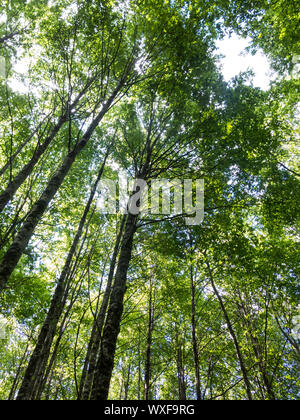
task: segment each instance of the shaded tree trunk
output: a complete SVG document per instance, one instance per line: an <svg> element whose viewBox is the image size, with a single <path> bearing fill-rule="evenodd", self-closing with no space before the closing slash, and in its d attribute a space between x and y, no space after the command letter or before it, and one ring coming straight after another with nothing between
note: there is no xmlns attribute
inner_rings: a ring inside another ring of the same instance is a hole
<svg viewBox="0 0 300 420"><path fill-rule="evenodd" d="M5 190L5 191L0 194L0 214L6 206L12 199L20 187L32 173L36 165L41 157L47 149L59 132L61 128L69 118L71 110L75 108L86 91L84 89L77 97L73 103L69 106L67 106L65 110L60 117L57 123L53 128L51 132L44 142L37 147L30 161L25 165L23 167L15 177L8 185Z"/></svg>
<svg viewBox="0 0 300 420"><path fill-rule="evenodd" d="M126 215L124 215L122 219L118 235L116 241L111 261L109 274L105 291L98 314L94 321L93 327L86 356L79 389L79 393L78 400L89 400L92 390L97 363L99 355L102 332L109 301L116 263L124 228L126 220Z"/></svg>
<svg viewBox="0 0 300 420"><path fill-rule="evenodd" d="M196 316L195 293L195 284L194 279L193 268L191 265L190 270L190 276L191 298L191 314L192 334L193 356L194 357L195 379L196 390L197 400L201 400L202 399L201 392L200 375L199 368L199 352L197 340L196 325Z"/></svg>
<svg viewBox="0 0 300 420"><path fill-rule="evenodd" d="M141 333L139 329L138 347L138 400L141 400L141 390L142 378L141 361Z"/></svg>
<svg viewBox="0 0 300 420"><path fill-rule="evenodd" d="M248 376L242 353L235 333L231 322L225 306L222 298L215 284L210 266L208 262L206 262L209 274L211 284L215 294L218 300L224 316L229 332L233 340L237 355L242 373L246 391L247 396L249 400L253 400L251 390L251 385Z"/></svg>
<svg viewBox="0 0 300 420"><path fill-rule="evenodd" d="M146 354L145 371L144 394L144 399L147 400L153 399L151 397L151 372L152 368L151 367L152 339L154 324L154 308L153 285L153 281L151 277L150 282L149 300L148 305L148 321L147 344Z"/></svg>
<svg viewBox="0 0 300 420"><path fill-rule="evenodd" d="M180 340L178 333L176 337L177 355L177 367L178 387L178 396L180 401L183 401L187 399L186 396L186 388L185 373L184 360L184 356L183 345L181 339Z"/></svg>
<svg viewBox="0 0 300 420"><path fill-rule="evenodd" d="M104 328L99 359L97 365L94 383L91 398L93 400L106 400L108 396L111 378L114 365L114 359L118 335L120 331L120 325L123 312L123 301L126 290L127 275L132 253L134 235L136 231L137 221L137 216L129 213L127 220L119 258L117 270L113 287L111 294L107 317Z"/></svg>
<svg viewBox="0 0 300 420"><path fill-rule="evenodd" d="M64 308L64 304L66 299L67 283L68 276L73 258L80 240L87 218L89 212L100 180L101 179L108 155L108 152L101 167L96 181L92 189L88 202L86 206L67 258L66 262L56 287L46 319L39 335L35 349L31 357L22 382L18 395L17 400L28 400L35 399L39 381L44 377L46 367L50 353L52 344L56 333L58 323Z"/></svg>
<svg viewBox="0 0 300 420"><path fill-rule="evenodd" d="M17 157L22 151L26 146L26 145L30 143L30 142L34 136L42 126L45 121L48 117L49 119L50 114L48 114L45 118L38 126L34 131L18 148L15 153L11 156L9 160L0 170L0 177L11 167L14 161Z"/></svg>
<svg viewBox="0 0 300 420"><path fill-rule="evenodd" d="M126 377L124 383L124 400L127 401L128 399L129 388L130 384L131 369L131 365L130 362L126 372Z"/></svg>
<svg viewBox="0 0 300 420"><path fill-rule="evenodd" d="M258 360L258 368L261 375L266 392L270 400L276 400L271 381L267 373L266 369L266 365L261 347L259 340L255 331L255 326L253 327L252 323L249 318L250 314L240 296L240 308L242 312L241 315L244 321L244 325L246 326L248 333L251 343L256 360Z"/></svg>
<svg viewBox="0 0 300 420"><path fill-rule="evenodd" d="M27 343L26 347L21 360L16 374L12 385L8 399L9 400L14 400L14 395L15 397L16 390L20 381L20 377L23 369L23 365L26 360L27 362L28 357L30 353L28 350L29 350L29 339Z"/></svg>

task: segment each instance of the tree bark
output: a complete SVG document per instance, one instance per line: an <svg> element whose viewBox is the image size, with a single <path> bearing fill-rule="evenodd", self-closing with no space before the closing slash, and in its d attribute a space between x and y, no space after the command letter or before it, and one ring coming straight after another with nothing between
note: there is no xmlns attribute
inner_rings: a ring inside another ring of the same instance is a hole
<svg viewBox="0 0 300 420"><path fill-rule="evenodd" d="M20 381L20 377L23 369L24 360L25 362L28 358L29 354L28 349L29 351L30 337L29 339L24 352L21 360L16 374L9 394L8 400L14 400L14 395L15 397L16 390Z"/></svg>
<svg viewBox="0 0 300 420"><path fill-rule="evenodd" d="M128 399L129 389L130 385L131 367L131 365L129 361L129 365L126 372L126 377L124 383L124 400L127 401Z"/></svg>
<svg viewBox="0 0 300 420"><path fill-rule="evenodd" d="M197 400L202 400L201 389L200 379L199 364L199 352L197 340L196 325L196 318L195 295L195 285L193 272L193 268L191 265L190 270L190 276L191 298L191 312L192 334L192 338L193 352L195 372L195 378L196 390Z"/></svg>
<svg viewBox="0 0 300 420"><path fill-rule="evenodd" d="M48 114L44 119L38 126L18 148L15 153L11 156L9 160L0 170L0 177L2 176L13 163L14 161L17 157L22 151L26 146L31 141L34 136L42 126L45 121L49 118L50 114Z"/></svg>
<svg viewBox="0 0 300 420"><path fill-rule="evenodd" d="M151 400L151 373L152 367L151 368L152 345L152 339L154 323L154 317L153 294L153 283L151 277L150 282L150 287L148 307L148 322L147 343L146 356L145 371L144 394L144 400Z"/></svg>
<svg viewBox="0 0 300 420"><path fill-rule="evenodd" d="M244 324L247 328L253 350L256 360L258 360L258 368L263 380L264 386L269 399L272 400L276 400L271 381L268 374L267 375L266 366L259 341L259 340L251 322L248 318L250 314L244 304L244 303L240 297L240 303L242 311L241 315L243 316Z"/></svg>
<svg viewBox="0 0 300 420"><path fill-rule="evenodd" d="M99 182L102 176L108 155L108 151L102 164L96 181L93 187L82 217L80 221L78 229L67 257L67 259L57 284L53 298L45 321L40 332L35 349L31 357L23 379L23 381L18 394L17 400L28 400L35 399L36 393L35 391L38 386L40 379L44 377L46 365L47 365L52 345L56 332L58 323L64 308L65 299L65 295L67 287L67 280L71 264L83 231Z"/></svg>
<svg viewBox="0 0 300 420"><path fill-rule="evenodd" d="M231 322L225 306L222 298L214 282L213 276L208 262L206 262L208 269L211 284L215 294L216 295L223 313L229 332L233 340L237 355L241 369L245 386L247 396L249 400L253 400L251 390L251 385L248 376L246 367L244 362L242 353L235 333Z"/></svg>
<svg viewBox="0 0 300 420"><path fill-rule="evenodd" d="M177 366L178 386L178 396L180 401L183 401L187 399L186 396L186 391L185 372L184 363L183 346L178 334L177 334L176 338L177 352Z"/></svg>
<svg viewBox="0 0 300 420"><path fill-rule="evenodd" d="M93 327L86 356L80 384L78 400L89 400L92 390L97 363L99 355L102 332L109 301L116 263L125 224L126 220L126 215L124 215L122 219L121 224L115 245L110 266L107 283L105 291L98 314L94 321Z"/></svg>
<svg viewBox="0 0 300 420"><path fill-rule="evenodd" d="M70 111L75 108L84 94L86 89L84 89L77 97L73 103L69 106L65 110L60 117L57 123L53 128L51 132L44 142L37 147L31 159L20 171L15 177L8 185L5 190L0 196L0 214L6 206L12 199L20 187L26 180L30 176L39 160L44 153L57 135L62 127L68 119L70 114Z"/></svg>
<svg viewBox="0 0 300 420"><path fill-rule="evenodd" d="M117 270L113 287L111 294L108 312L104 328L99 359L97 365L94 383L91 398L93 400L106 400L108 397L109 389L114 363L114 359L116 348L118 335L120 331L120 325L123 312L123 301L126 289L127 274L132 253L134 235L136 231L137 220L137 216L129 214L127 220L119 258Z"/></svg>

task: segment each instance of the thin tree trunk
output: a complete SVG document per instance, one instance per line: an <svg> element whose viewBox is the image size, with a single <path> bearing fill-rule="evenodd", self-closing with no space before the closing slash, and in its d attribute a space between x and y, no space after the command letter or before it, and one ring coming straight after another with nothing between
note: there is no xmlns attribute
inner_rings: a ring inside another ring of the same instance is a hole
<svg viewBox="0 0 300 420"><path fill-rule="evenodd" d="M118 235L116 241L112 258L105 291L97 317L95 318L87 352L80 384L78 400L89 400L92 390L97 363L99 355L102 332L109 301L116 263L125 224L126 220L126 215L124 215L122 219Z"/></svg>
<svg viewBox="0 0 300 420"><path fill-rule="evenodd" d="M126 290L127 274L132 255L133 243L134 236L137 229L138 215L133 214L129 211L122 241L120 254L114 284L112 289L108 311L103 331L100 352L97 364L95 376L91 396L91 400L107 400L109 393L110 384L114 365L114 359L124 306L123 302ZM137 174L137 179L146 179L150 169L150 164L153 148L151 148L151 130L149 129L145 148L147 153L144 163ZM131 200L129 200L128 207L130 211L131 205ZM135 189L135 194L140 188ZM137 203L139 207L141 203Z"/></svg>
<svg viewBox="0 0 300 420"><path fill-rule="evenodd" d="M44 376L40 378L40 381L37 387L36 396L36 400L40 400L44 391L46 384L56 362L59 347L66 328L68 317L76 300L77 299L71 298L71 301L65 313L60 325L58 334L51 357L46 369ZM68 296L67 292L64 297L64 306ZM78 255L82 252L79 250Z"/></svg>
<svg viewBox="0 0 300 420"><path fill-rule="evenodd" d="M201 392L200 377L199 366L199 352L197 340L196 325L196 318L195 295L195 285L193 272L193 268L191 265L190 269L191 299L191 312L192 334L193 354L194 360L195 374L195 378L196 390L197 400L201 400L202 399Z"/></svg>
<svg viewBox="0 0 300 420"><path fill-rule="evenodd" d="M9 400L13 400L19 381L21 372L22 372L24 360L25 361L28 357L29 342L30 338L27 343L26 347L21 360L15 377L10 392L8 399Z"/></svg>
<svg viewBox="0 0 300 420"><path fill-rule="evenodd" d="M128 399L129 388L130 382L131 369L131 365L129 361L129 365L127 371L126 380L124 382L124 400L127 401Z"/></svg>
<svg viewBox="0 0 300 420"><path fill-rule="evenodd" d="M246 325L256 360L258 360L258 368L263 380L264 386L270 400L276 400L276 398L272 386L271 381L266 371L266 365L263 359L261 348L259 341L255 332L255 325L254 330L250 319L248 322L248 316L250 315L241 298L240 298L243 320L244 318L244 324Z"/></svg>
<svg viewBox="0 0 300 420"><path fill-rule="evenodd" d="M119 84L94 120L91 124L79 143L76 146L66 157L60 168L50 180L40 199L35 203L26 220L12 244L2 259L0 266L0 293L6 288L8 280L16 267L28 244L38 224L42 218L50 203L56 194L70 170L76 158L86 145L97 127L111 106L122 87L125 81L122 79Z"/></svg>
<svg viewBox="0 0 300 420"><path fill-rule="evenodd" d="M218 291L218 290L215 284L209 263L207 260L206 264L208 268L209 275L211 284L215 294L219 302L230 334L233 340L237 355L241 369L246 390L247 396L249 400L253 400L251 391L251 387L246 368L238 341L228 314L222 298Z"/></svg>
<svg viewBox="0 0 300 420"><path fill-rule="evenodd" d="M133 240L137 225L137 216L129 214L127 220L119 258L117 270L113 287L111 294L108 312L104 328L99 359L97 365L96 373L91 398L93 400L106 400L108 396L111 378L114 365L114 359L118 335L120 331L120 325L123 312L123 301L126 289L127 274L131 258L133 245Z"/></svg>
<svg viewBox="0 0 300 420"><path fill-rule="evenodd" d="M186 392L185 373L184 362L183 349L183 345L177 333L176 339L177 351L177 365L178 385L178 392L179 400L182 401L186 400Z"/></svg>
<svg viewBox="0 0 300 420"><path fill-rule="evenodd" d="M153 294L153 283L151 277L150 282L150 286L148 308L148 321L147 344L146 354L145 371L144 394L144 400L151 400L151 373L152 367L151 368L152 345L152 339L154 322L153 317L154 319Z"/></svg>
<svg viewBox="0 0 300 420"><path fill-rule="evenodd" d="M77 97L73 103L65 109L64 113L60 117L57 123L53 128L51 132L44 142L37 147L30 161L25 165L23 167L15 177L14 179L10 181L4 192L0 193L0 214L6 206L12 199L20 187L32 173L36 165L41 157L47 149L59 132L61 128L69 118L70 111L75 108L84 94L86 89L84 89Z"/></svg>
<svg viewBox="0 0 300 420"><path fill-rule="evenodd" d="M96 181L92 189L88 202L86 206L67 258L67 259L58 282L46 319L42 328L34 351L32 355L24 376L23 382L18 395L17 400L26 400L35 399L35 388L39 380L44 377L46 367L59 320L64 308L64 298L66 290L66 280L70 271L70 267L84 228L99 182L102 176L106 161L109 152L108 151L101 167Z"/></svg>
<svg viewBox="0 0 300 420"><path fill-rule="evenodd" d="M54 348L48 365L47 366L45 374L40 379L40 381L37 387L36 396L36 400L41 400L43 392L44 392L46 384L49 378L51 373L54 369L53 368L55 364L57 357L58 351L62 337L64 332L63 325L61 326L57 339L55 342Z"/></svg>
<svg viewBox="0 0 300 420"><path fill-rule="evenodd" d="M141 386L142 380L141 363L141 333L139 329L138 349L138 400L141 400Z"/></svg>
<svg viewBox="0 0 300 420"><path fill-rule="evenodd" d="M55 372L56 363L56 359L52 367L51 373L49 377L48 384L45 384L46 390L47 388L45 398L46 401L50 400L51 390L51 386Z"/></svg>
<svg viewBox="0 0 300 420"><path fill-rule="evenodd" d="M50 114L48 114L44 119L38 126L34 131L18 148L15 153L11 156L9 160L0 170L0 177L2 176L13 163L16 158L22 151L31 140L38 131L42 126L46 119L49 118Z"/></svg>

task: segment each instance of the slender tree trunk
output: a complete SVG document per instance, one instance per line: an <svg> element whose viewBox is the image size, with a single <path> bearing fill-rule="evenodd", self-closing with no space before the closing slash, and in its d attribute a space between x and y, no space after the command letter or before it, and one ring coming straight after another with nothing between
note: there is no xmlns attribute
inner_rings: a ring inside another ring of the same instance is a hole
<svg viewBox="0 0 300 420"><path fill-rule="evenodd" d="M141 363L141 333L139 329L138 349L138 400L141 400L141 386L142 380Z"/></svg>
<svg viewBox="0 0 300 420"><path fill-rule="evenodd" d="M179 400L183 401L186 400L186 392L185 371L184 364L183 345L177 333L176 341L177 349L177 366L178 386L178 392Z"/></svg>
<svg viewBox="0 0 300 420"><path fill-rule="evenodd" d="M44 376L41 376L37 387L36 396L36 400L41 400L43 392L44 392L47 381L48 381L52 371L54 370L54 366L57 358L58 351L63 334L64 333L63 328L60 328L60 330L56 342L55 340L55 345L48 365L46 366L46 370Z"/></svg>
<svg viewBox="0 0 300 420"><path fill-rule="evenodd" d="M196 390L197 400L201 400L202 399L201 392L200 377L199 366L199 352L197 340L196 325L196 317L195 294L195 285L192 265L191 264L190 271L191 293L191 312L192 334L193 354L194 360L195 374L195 378Z"/></svg>
<svg viewBox="0 0 300 420"><path fill-rule="evenodd" d="M30 240L38 224L42 218L50 203L56 194L70 170L76 158L86 145L97 127L109 109L124 84L124 80L122 79L118 86L97 116L91 124L79 143L76 146L66 157L60 168L50 180L40 199L35 203L26 220L12 244L2 259L0 266L0 293L6 288L8 280L16 267Z"/></svg>
<svg viewBox="0 0 300 420"><path fill-rule="evenodd" d="M258 360L258 368L260 373L269 399L272 400L276 400L271 381L266 371L266 366L261 349L259 341L255 332L255 325L254 329L250 320L248 320L249 313L242 300L240 302L242 310L242 315L244 320L244 324L246 325L250 339L253 350L256 360Z"/></svg>
<svg viewBox="0 0 300 420"><path fill-rule="evenodd" d="M64 308L65 296L68 275L70 270L70 267L84 228L100 179L101 179L108 155L108 152L101 167L96 181L92 189L88 202L86 206L67 258L66 262L58 282L46 319L42 328L34 351L31 357L24 376L23 382L18 394L17 400L26 400L35 399L35 389L37 386L39 380L44 377L46 365L47 365L54 337L56 333L58 323Z"/></svg>
<svg viewBox="0 0 300 420"><path fill-rule="evenodd" d="M127 220L119 258L117 270L113 287L111 294L109 307L102 338L100 354L97 366L91 399L94 400L106 400L108 396L111 378L114 365L114 359L118 335L120 331L120 325L123 312L123 301L126 290L127 275L132 253L134 235L136 231L137 220L137 216L129 214Z"/></svg>
<svg viewBox="0 0 300 420"><path fill-rule="evenodd" d="M130 361L129 364L126 374L126 380L124 382L124 400L126 401L128 400L128 396L130 383L131 367Z"/></svg>
<svg viewBox="0 0 300 420"><path fill-rule="evenodd" d="M124 215L122 219L118 235L116 241L112 258L105 291L98 314L94 321L93 327L82 374L78 399L81 400L89 400L92 390L97 363L99 355L102 332L110 297L113 278L121 241L126 220L126 215Z"/></svg>
<svg viewBox="0 0 300 420"><path fill-rule="evenodd" d="M153 283L151 277L150 282L150 286L148 308L148 322L147 343L146 356L145 371L144 394L144 400L151 400L151 372L152 368L151 366L152 344L152 338L154 323L154 317L153 294Z"/></svg>
<svg viewBox="0 0 300 420"><path fill-rule="evenodd" d="M67 309L64 314L64 316L61 322L53 350L50 360L46 367L44 376L41 376L37 387L36 396L36 400L40 400L45 389L46 384L50 376L54 369L60 344L63 337L67 322L68 317L71 311L76 300L71 298L71 301ZM64 306L68 295L67 293L64 298ZM80 249L78 253L80 255ZM50 381L51 383L51 378Z"/></svg>
<svg viewBox="0 0 300 420"><path fill-rule="evenodd" d="M6 172L8 168L10 168L14 161L17 157L22 151L30 142L34 136L42 126L45 121L48 117L49 119L50 114L48 114L44 119L38 126L34 131L18 148L15 153L11 156L9 160L0 170L0 177Z"/></svg>
<svg viewBox="0 0 300 420"><path fill-rule="evenodd" d="M75 108L84 94L85 92L85 88L77 97L73 103L64 110L57 123L53 128L48 136L44 142L37 147L31 159L10 182L6 188L5 191L0 194L0 214L6 206L12 199L20 187L32 173L36 165L41 157L47 149L59 132L61 128L69 118L70 111Z"/></svg>
<svg viewBox="0 0 300 420"><path fill-rule="evenodd" d="M250 332L250 335L254 353L256 357L258 361L259 359L258 368L262 377L263 381L268 397L269 400L276 400L271 381L266 371L266 365L263 359L261 354L257 337Z"/></svg>
<svg viewBox="0 0 300 420"><path fill-rule="evenodd" d="M210 279L211 284L215 294L216 295L223 313L229 332L233 340L237 355L241 369L246 390L247 396L249 400L253 400L251 390L251 385L248 376L242 353L235 333L231 322L225 306L222 298L218 291L218 290L215 284L210 266L208 262L206 262L208 268Z"/></svg>
<svg viewBox="0 0 300 420"><path fill-rule="evenodd" d="M20 376L23 369L23 365L24 361L26 361L28 357L29 343L29 339L26 346L26 347L21 360L15 377L13 382L8 399L9 400L13 400L15 395L16 390L18 386L20 380Z"/></svg>
<svg viewBox="0 0 300 420"><path fill-rule="evenodd" d="M51 386L55 372L56 362L56 360L55 360L48 380L48 384L45 384L46 390L45 400L47 401L50 400L51 392Z"/></svg>
<svg viewBox="0 0 300 420"><path fill-rule="evenodd" d="M120 330L122 314L123 314L123 303L126 290L127 274L132 255L133 243L134 236L137 229L137 223L139 215L133 214L129 211L121 246L121 248L114 284L112 289L108 311L103 331L100 352L97 364L94 382L91 395L91 400L107 400L109 393L110 384L114 365L114 360L118 337ZM148 135L146 146L147 154L144 163L137 174L137 179L146 179L150 169L150 162L152 154L151 141L151 136ZM128 207L130 211L131 208L131 200L129 200ZM141 202L136 204L139 208ZM139 190L136 188L135 193Z"/></svg>

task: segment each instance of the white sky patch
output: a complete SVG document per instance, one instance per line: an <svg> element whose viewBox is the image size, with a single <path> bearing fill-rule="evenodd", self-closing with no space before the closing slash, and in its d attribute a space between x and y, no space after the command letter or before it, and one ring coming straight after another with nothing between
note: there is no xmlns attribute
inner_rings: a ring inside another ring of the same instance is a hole
<svg viewBox="0 0 300 420"><path fill-rule="evenodd" d="M222 40L217 41L218 53L226 56L220 60L223 75L226 81L228 81L240 73L252 69L256 76L253 79L253 83L254 87L259 87L264 90L268 89L271 81L274 79L274 73L271 69L267 58L261 51L254 55L246 52L244 49L250 45L250 39L239 38L235 33L231 37L227 37Z"/></svg>
<svg viewBox="0 0 300 420"><path fill-rule="evenodd" d="M26 94L29 92L29 88L18 78L18 75L21 76L26 76L29 70L30 65L30 61L29 59L25 57L15 63L13 67L14 71L18 74L15 77L11 77L9 80L9 84L12 89L17 92L22 94Z"/></svg>
<svg viewBox="0 0 300 420"><path fill-rule="evenodd" d="M7 19L6 13L4 12L2 12L0 16L0 24L2 24L6 23Z"/></svg>

